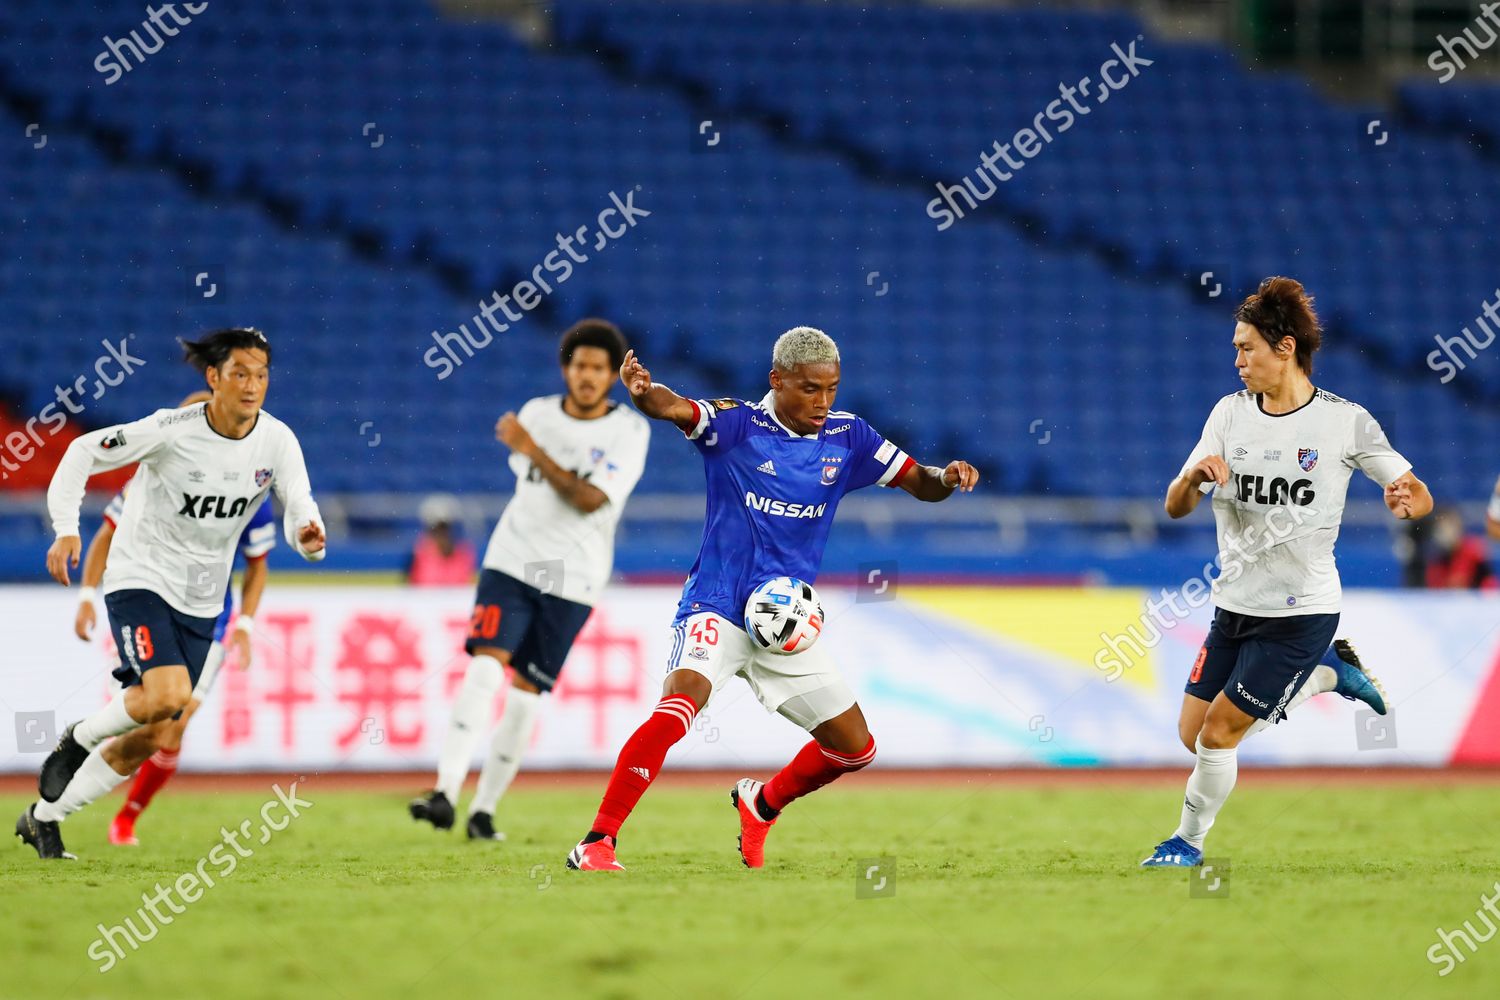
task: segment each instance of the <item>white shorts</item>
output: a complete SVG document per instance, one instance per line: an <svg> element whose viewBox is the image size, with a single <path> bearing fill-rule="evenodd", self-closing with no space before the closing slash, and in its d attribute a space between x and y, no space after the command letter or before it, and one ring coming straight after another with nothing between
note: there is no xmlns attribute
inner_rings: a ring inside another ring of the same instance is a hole
<svg viewBox="0 0 1500 1000"><path fill-rule="evenodd" d="M763 706L808 731L848 710L855 702L854 694L837 670L827 649L817 644L795 655L780 655L756 646L740 626L714 612L698 612L674 626L666 672L687 668L706 676L712 685L711 698L736 675L743 677Z"/></svg>

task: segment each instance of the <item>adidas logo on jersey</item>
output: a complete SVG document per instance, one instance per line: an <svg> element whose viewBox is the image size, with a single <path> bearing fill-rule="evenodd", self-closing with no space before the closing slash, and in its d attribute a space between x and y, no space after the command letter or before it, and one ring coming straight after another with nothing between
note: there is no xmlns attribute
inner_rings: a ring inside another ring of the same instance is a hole
<svg viewBox="0 0 1500 1000"><path fill-rule="evenodd" d="M652 779L649 770L643 767L632 767L628 769L648 782Z"/></svg>
<svg viewBox="0 0 1500 1000"><path fill-rule="evenodd" d="M774 466L772 460L768 459L758 467L757 471L773 476L776 476L776 471Z"/></svg>

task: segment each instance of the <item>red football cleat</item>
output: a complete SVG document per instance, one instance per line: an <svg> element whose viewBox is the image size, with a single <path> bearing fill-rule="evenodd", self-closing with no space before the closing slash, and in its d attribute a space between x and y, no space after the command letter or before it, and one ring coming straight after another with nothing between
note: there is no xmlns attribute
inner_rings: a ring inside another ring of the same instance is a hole
<svg viewBox="0 0 1500 1000"><path fill-rule="evenodd" d="M134 817L128 816L124 813L119 813L113 819L108 830L108 837L110 844L118 846L138 846L139 842L134 833Z"/></svg>
<svg viewBox="0 0 1500 1000"><path fill-rule="evenodd" d="M616 860L615 845L615 838L607 836L602 839L587 844L580 842L569 854L566 863L568 868L581 871L623 871L627 870Z"/></svg>
<svg viewBox="0 0 1500 1000"><path fill-rule="evenodd" d="M731 800L736 806L740 817L741 831L739 838L739 849L744 864L751 868L763 868L765 839L770 828L777 820L763 820L757 811L755 804L759 798L764 783L750 778L741 778L731 793Z"/></svg>

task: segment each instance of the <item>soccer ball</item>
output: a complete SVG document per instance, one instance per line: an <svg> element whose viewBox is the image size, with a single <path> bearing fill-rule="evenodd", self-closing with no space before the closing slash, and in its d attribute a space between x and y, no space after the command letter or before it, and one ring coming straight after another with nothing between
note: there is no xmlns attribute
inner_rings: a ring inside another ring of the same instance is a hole
<svg viewBox="0 0 1500 1000"><path fill-rule="evenodd" d="M822 605L813 587L807 582L789 577L778 577L763 583L752 592L745 607L745 630L755 645L780 655L791 655L810 648L821 633L824 616Z"/></svg>

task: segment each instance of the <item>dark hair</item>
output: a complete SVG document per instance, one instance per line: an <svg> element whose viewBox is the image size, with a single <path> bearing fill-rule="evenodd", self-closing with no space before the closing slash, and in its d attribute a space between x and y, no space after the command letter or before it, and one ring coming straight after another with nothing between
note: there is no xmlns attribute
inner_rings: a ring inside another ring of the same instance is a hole
<svg viewBox="0 0 1500 1000"><path fill-rule="evenodd" d="M1304 373L1311 375L1313 371L1313 355L1321 346L1322 327L1313 307L1313 301L1300 282L1287 277L1275 276L1263 280L1256 293L1248 296L1236 311L1235 318L1254 327L1273 349L1277 349L1285 337L1293 337L1297 362Z"/></svg>
<svg viewBox="0 0 1500 1000"><path fill-rule="evenodd" d="M627 349L627 343L621 331L611 322L597 318L587 318L577 322L562 334L559 347L560 364L565 367L570 364L575 350L580 347L594 347L603 349L609 353L612 367L617 370L622 366Z"/></svg>
<svg viewBox="0 0 1500 1000"><path fill-rule="evenodd" d="M179 340L184 350L184 360L204 375L209 368L218 369L228 360L232 352L237 349L259 350L265 353L268 365L271 359L271 348L264 334L253 328L227 328L210 332L197 341Z"/></svg>

